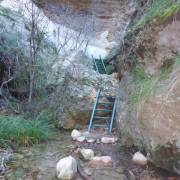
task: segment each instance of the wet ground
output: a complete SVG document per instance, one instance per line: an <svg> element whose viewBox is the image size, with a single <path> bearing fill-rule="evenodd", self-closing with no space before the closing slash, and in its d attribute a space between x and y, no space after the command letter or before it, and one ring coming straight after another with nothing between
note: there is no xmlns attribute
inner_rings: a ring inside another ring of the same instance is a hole
<svg viewBox="0 0 180 180"><path fill-rule="evenodd" d="M99 144L95 143L91 144L85 143L78 143L71 140L70 132L62 132L57 134L54 140L45 143L29 148L22 148L17 151L13 156L13 160L7 166L7 170L5 176L1 176L0 179L5 180L55 180L56 178L55 170L56 164L58 160L66 156L71 155L77 158L76 149L79 147L90 148L94 149L95 155L108 155L112 157L113 161L113 167L106 167L90 168L88 162L84 162L79 160L80 165L83 172L87 172L90 174L89 179L96 180L151 180L164 180L164 178L157 174L152 167L144 167L144 168L137 166L132 163L132 153L128 150L119 150L118 144ZM74 180L81 180L83 179L78 173Z"/></svg>

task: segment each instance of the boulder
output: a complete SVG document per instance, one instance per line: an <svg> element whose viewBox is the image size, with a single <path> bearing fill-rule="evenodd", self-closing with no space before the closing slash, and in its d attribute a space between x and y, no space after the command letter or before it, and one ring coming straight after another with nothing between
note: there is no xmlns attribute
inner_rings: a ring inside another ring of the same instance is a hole
<svg viewBox="0 0 180 180"><path fill-rule="evenodd" d="M106 166L112 166L112 162L113 164L112 159L110 156L96 156L93 158L92 159L89 164L91 164L89 165L94 167L99 166L103 166L101 167Z"/></svg>
<svg viewBox="0 0 180 180"><path fill-rule="evenodd" d="M135 164L143 166L147 165L147 159L141 152L137 152L133 155L133 159L132 159Z"/></svg>
<svg viewBox="0 0 180 180"><path fill-rule="evenodd" d="M71 136L73 140L77 140L77 137L78 139L81 135L81 132L77 131L79 130L74 129L71 134Z"/></svg>
<svg viewBox="0 0 180 180"><path fill-rule="evenodd" d="M116 137L102 137L101 140L101 142L105 144L114 143L118 140L117 139Z"/></svg>
<svg viewBox="0 0 180 180"><path fill-rule="evenodd" d="M86 138L87 142L90 143L94 143L96 140L92 138Z"/></svg>
<svg viewBox="0 0 180 180"><path fill-rule="evenodd" d="M79 155L81 159L87 161L87 160L91 160L94 156L94 153L92 149L80 149L79 151Z"/></svg>
<svg viewBox="0 0 180 180"><path fill-rule="evenodd" d="M76 52L65 59L61 65L61 78L55 91L51 96L51 100L50 102L51 106L56 107L57 111L56 113L59 120L60 126L66 129L82 128L87 125L89 120L89 116L92 110L93 104L95 100L97 91L102 88L104 94L108 95L111 94L112 96L115 95L117 83L117 79L115 79L115 76L103 75L99 75L93 68L92 60L88 59L85 55L81 55Z"/></svg>
<svg viewBox="0 0 180 180"><path fill-rule="evenodd" d="M70 157L66 157L62 159L57 163L56 168L57 178L60 179L64 179L69 180L73 178L73 177L77 172L77 163L75 159L73 157L69 156Z"/></svg>

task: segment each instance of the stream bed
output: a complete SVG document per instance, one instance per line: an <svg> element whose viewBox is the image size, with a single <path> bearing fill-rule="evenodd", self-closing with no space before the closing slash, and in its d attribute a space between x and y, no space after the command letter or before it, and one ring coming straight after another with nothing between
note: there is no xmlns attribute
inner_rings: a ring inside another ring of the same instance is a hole
<svg viewBox="0 0 180 180"><path fill-rule="evenodd" d="M125 180L129 179L140 180L159 180L164 179L156 174L152 168L144 168L137 166L132 163L132 153L128 151L123 150L119 151L118 144L107 144L95 143L91 144L85 143L80 143L72 141L70 134L70 132L60 132L56 134L53 140L28 148L20 148L17 152L13 154L13 160L7 164L7 170L5 175L0 178L4 180L56 180L56 174L55 170L56 164L60 159L66 156L71 155L78 159L78 156L76 152L76 148L89 148L93 149L96 155L108 155L112 157L113 161L113 167L103 167L93 168L89 167L88 162L84 162L79 159L80 166L84 172L88 172L90 174L89 178L93 180ZM78 173L74 179L75 180L81 180L83 179Z"/></svg>

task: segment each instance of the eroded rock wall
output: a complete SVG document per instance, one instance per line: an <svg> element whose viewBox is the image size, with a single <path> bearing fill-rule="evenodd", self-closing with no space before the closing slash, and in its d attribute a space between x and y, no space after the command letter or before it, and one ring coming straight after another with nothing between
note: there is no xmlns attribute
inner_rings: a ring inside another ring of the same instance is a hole
<svg viewBox="0 0 180 180"><path fill-rule="evenodd" d="M67 27L67 28L75 30L77 33L83 34L85 39L88 39L88 43L87 52L89 56L93 55L97 57L102 56L103 58L108 55L108 52L122 41L126 30L130 22L135 11L136 5L135 1L131 0L128 1L124 0L103 0L99 1L95 0L86 0L88 1L81 0L75 1L77 0L36 0L37 4L38 4L43 8L45 15L51 19L52 21Z"/></svg>
<svg viewBox="0 0 180 180"><path fill-rule="evenodd" d="M140 148L145 148L150 154L150 160L157 166L176 173L180 175L180 65L180 61L179 57L180 53L179 46L180 48L180 38L178 38L180 34L180 22L177 15L176 20L170 19L163 23L147 25L146 27L139 31L135 39L133 47L133 52L137 58L136 67L128 71L127 69L124 71L118 92L118 105L117 122L120 129L122 141L124 144L129 145L135 144ZM141 79L137 83L137 78L133 72L137 68L143 70L138 72ZM157 78L161 74L162 78Z"/></svg>

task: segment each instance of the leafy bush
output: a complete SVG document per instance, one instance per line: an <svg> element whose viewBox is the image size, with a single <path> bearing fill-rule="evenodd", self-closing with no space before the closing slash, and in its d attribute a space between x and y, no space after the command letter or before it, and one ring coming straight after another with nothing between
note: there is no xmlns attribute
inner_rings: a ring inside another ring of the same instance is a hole
<svg viewBox="0 0 180 180"><path fill-rule="evenodd" d="M12 21L15 21L17 19L15 18L16 16L20 17L20 14L7 8L5 8L1 6L0 7L0 16L3 16Z"/></svg>
<svg viewBox="0 0 180 180"><path fill-rule="evenodd" d="M37 47L36 54L36 60L33 60L33 64L31 68L30 67L32 60L30 54L31 47L30 46L31 33L29 27L31 27L31 22L27 19L23 18L21 14L15 11L10 10L0 6L0 21L2 22L0 25L0 60L3 64L4 69L0 68L3 73L0 78L4 81L10 79L10 77L13 77L13 80L7 84L9 89L14 92L17 92L15 96L12 92L11 94L17 98L21 97L21 99L25 98L29 95L30 75L34 74L33 83L32 81L33 87L33 91L32 95L35 100L36 96L38 100L44 98L45 94L45 88L48 84L48 83L53 81L52 65L56 62L59 57L56 52L56 48L54 44L48 41L46 34L46 30L44 29L42 30L39 28L36 29L36 35L34 39ZM13 22L11 17L17 21ZM24 23L24 27L22 24L22 19Z"/></svg>
<svg viewBox="0 0 180 180"><path fill-rule="evenodd" d="M38 117L32 120L29 119L27 120L22 117L18 116L8 116L0 115L0 146L5 146L8 142L9 144L13 143L17 145L18 146L23 145L27 146L39 143L40 142L45 141L51 138L53 134L54 130L53 126L52 125L49 121L49 117L45 114L41 113Z"/></svg>
<svg viewBox="0 0 180 180"><path fill-rule="evenodd" d="M174 0L157 0L153 2L151 6L147 8L144 15L139 20L135 22L135 29L138 28L142 27L146 24L150 22L155 19L161 20L162 21L173 15L175 13L179 11L180 11L180 4L179 0L178 1Z"/></svg>

